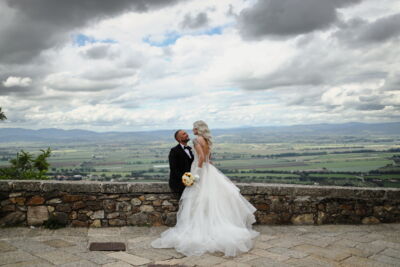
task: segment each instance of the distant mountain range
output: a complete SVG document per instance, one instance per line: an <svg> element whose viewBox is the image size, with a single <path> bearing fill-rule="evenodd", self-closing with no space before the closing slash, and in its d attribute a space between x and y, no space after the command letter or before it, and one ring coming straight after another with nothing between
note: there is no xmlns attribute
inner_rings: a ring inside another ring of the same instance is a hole
<svg viewBox="0 0 400 267"><path fill-rule="evenodd" d="M213 136L217 139L244 142L254 140L287 137L292 138L298 136L306 137L319 136L358 136L373 135L400 136L400 122L388 123L376 123L372 124L353 122L352 123L332 124L317 124L303 125L281 126L253 127L222 129L212 129ZM172 141L174 130L139 131L137 132L99 132L76 129L71 130L67 130L52 128L35 130L20 128L0 128L0 142L19 142L23 141L30 142L43 142L47 143L64 142L131 142Z"/></svg>

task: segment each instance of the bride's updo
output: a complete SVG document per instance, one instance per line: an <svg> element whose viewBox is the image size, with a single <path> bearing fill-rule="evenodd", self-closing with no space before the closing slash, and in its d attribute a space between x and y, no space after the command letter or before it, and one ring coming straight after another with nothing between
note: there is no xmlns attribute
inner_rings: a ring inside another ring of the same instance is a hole
<svg viewBox="0 0 400 267"><path fill-rule="evenodd" d="M209 129L207 124L203 121L201 120L199 120L193 123L193 127L197 129L198 133L198 135L203 137L207 142L210 147L212 146L212 137Z"/></svg>

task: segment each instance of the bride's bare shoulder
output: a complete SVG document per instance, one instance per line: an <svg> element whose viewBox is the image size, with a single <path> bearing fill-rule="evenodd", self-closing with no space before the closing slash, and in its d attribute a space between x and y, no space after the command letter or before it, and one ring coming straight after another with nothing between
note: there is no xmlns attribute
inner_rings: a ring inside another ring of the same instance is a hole
<svg viewBox="0 0 400 267"><path fill-rule="evenodd" d="M202 136L198 136L196 139L197 142L202 145L206 144L206 141L204 137Z"/></svg>

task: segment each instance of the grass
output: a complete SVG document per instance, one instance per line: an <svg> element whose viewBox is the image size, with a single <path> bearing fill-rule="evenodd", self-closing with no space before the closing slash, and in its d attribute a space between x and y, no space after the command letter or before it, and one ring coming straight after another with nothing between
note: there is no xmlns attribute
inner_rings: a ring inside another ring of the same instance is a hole
<svg viewBox="0 0 400 267"><path fill-rule="evenodd" d="M267 155L273 155L285 153L299 153L345 151L364 149L384 150L399 147L398 142L374 144L374 140L371 136L371 142L361 142L349 144L317 143L308 142L298 143L285 142L277 143L236 144L228 143L216 143L214 147L214 162L218 169L227 169L271 171L300 171L325 168L329 171L367 172L381 168L393 162L389 159L397 153L382 152L311 155L291 157L263 158ZM157 175L168 177L168 167L164 173L153 166L169 163L153 163L157 161L164 161L168 159L169 150L175 144L156 142L144 144L125 143L101 144L55 144L51 146L53 153L49 161L51 165L50 168L63 169L81 169L81 163L86 162L91 163L86 167L97 169L89 173L99 175L104 174L110 177L113 174L120 174L124 180L126 175L130 176L131 172L142 171L146 176ZM299 181L297 174L287 173L227 173L228 177L269 182L285 182L311 184L307 181ZM0 156L3 151L9 154L14 154L24 147L26 151L38 152L38 148L46 148L47 144L34 143L14 144L0 144ZM320 177L339 184L352 181L356 184L361 183L358 178L353 175L341 174L309 174L309 177ZM383 174L385 175L365 175L364 178L393 179L400 179L399 175ZM0 166L7 166L9 161L0 161ZM157 179L151 180L131 180L134 181L156 181ZM260 154L261 158L254 158Z"/></svg>

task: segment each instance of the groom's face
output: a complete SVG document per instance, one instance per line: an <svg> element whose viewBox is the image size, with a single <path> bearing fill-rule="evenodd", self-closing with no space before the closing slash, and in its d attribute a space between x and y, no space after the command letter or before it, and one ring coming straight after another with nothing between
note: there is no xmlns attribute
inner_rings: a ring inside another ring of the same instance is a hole
<svg viewBox="0 0 400 267"><path fill-rule="evenodd" d="M190 140L189 136L186 131L180 131L178 135L178 140L179 142L183 142L185 143L189 141Z"/></svg>

